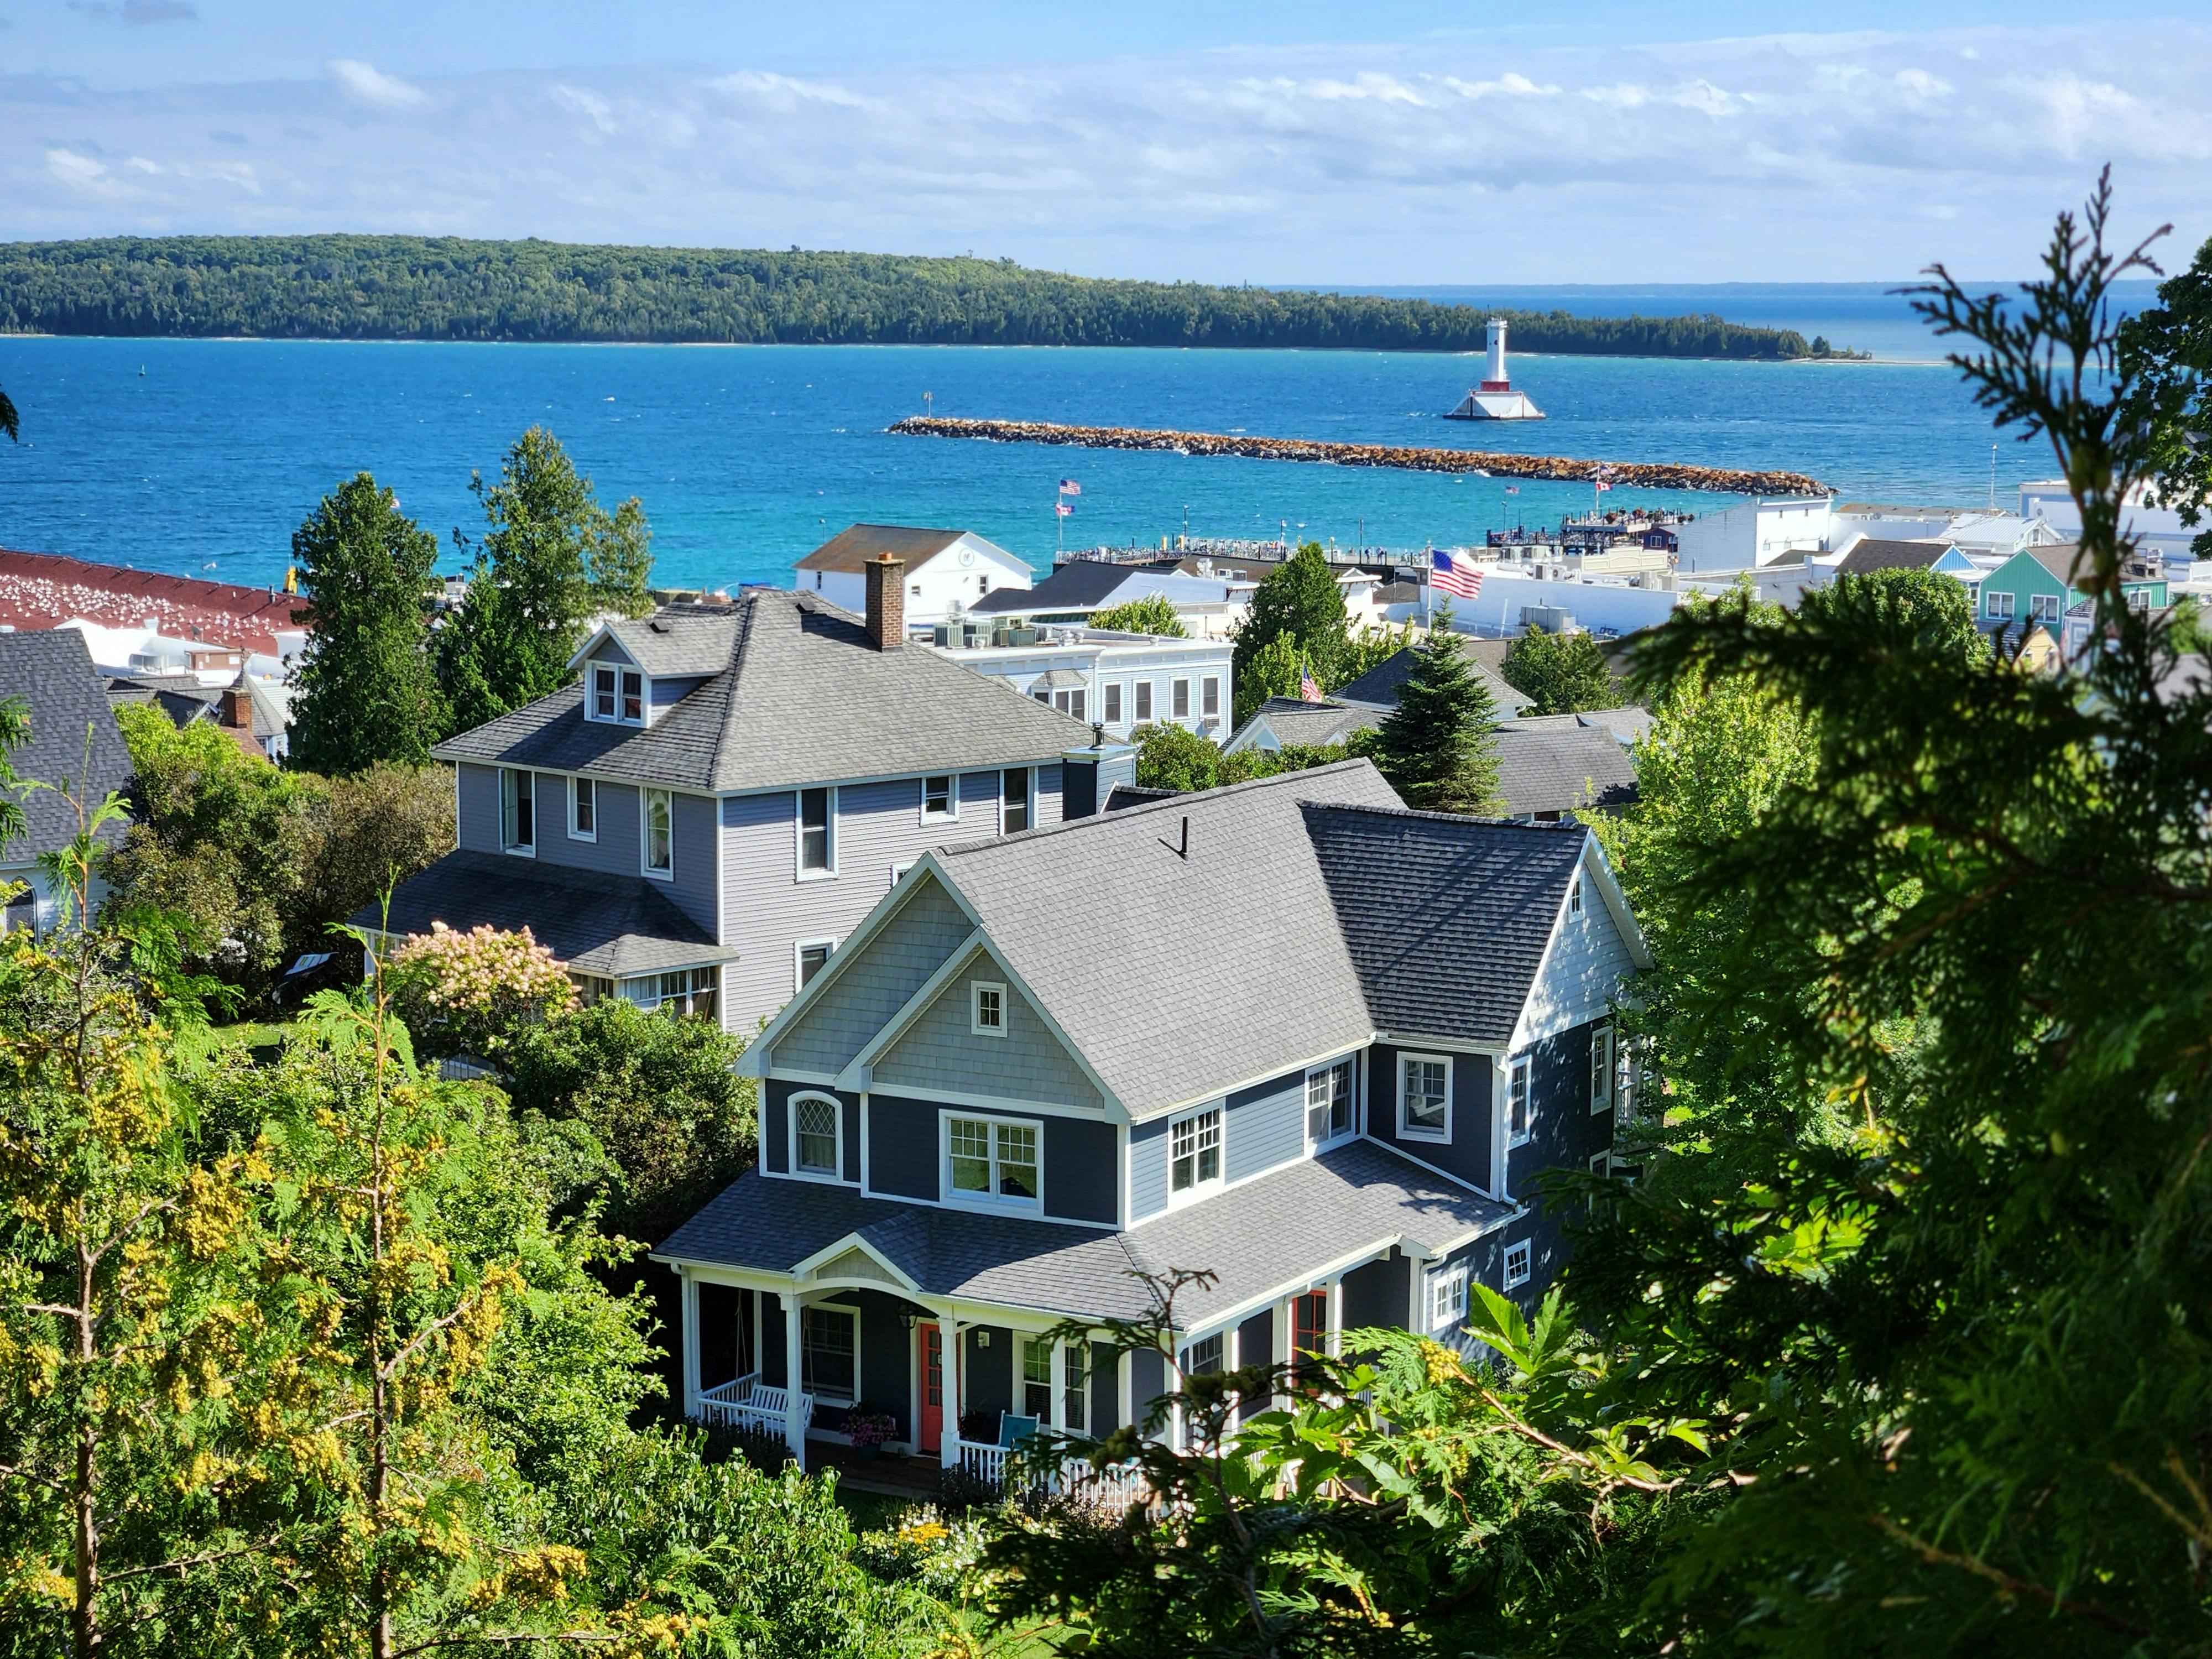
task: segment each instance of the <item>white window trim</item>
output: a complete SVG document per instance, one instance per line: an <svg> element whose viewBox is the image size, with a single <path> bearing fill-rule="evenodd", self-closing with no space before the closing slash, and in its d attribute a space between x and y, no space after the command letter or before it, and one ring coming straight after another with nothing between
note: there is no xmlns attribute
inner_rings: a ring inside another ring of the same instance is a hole
<svg viewBox="0 0 2212 1659"><path fill-rule="evenodd" d="M851 1322L853 1335L854 1385L856 1392L848 1397L816 1392L814 1397L818 1401L839 1406L854 1403L860 1399L861 1380L866 1374L863 1366L860 1310L855 1305L823 1302L805 1304L806 1310L848 1316ZM804 1376L804 1356L802 1352L799 1365L792 1368ZM802 1322L801 1338L803 1351L804 1332Z"/></svg>
<svg viewBox="0 0 2212 1659"><path fill-rule="evenodd" d="M1426 1314L1431 1332L1457 1328L1467 1322L1468 1273L1465 1263L1431 1270L1425 1277L1425 1288ZM1448 1291L1455 1309L1440 1313L1438 1307L1438 1292Z"/></svg>
<svg viewBox="0 0 2212 1659"><path fill-rule="evenodd" d="M1138 723L1151 723L1154 719L1153 705L1155 702L1153 682L1149 678L1140 678L1133 682L1132 703L1132 719Z"/></svg>
<svg viewBox="0 0 2212 1659"><path fill-rule="evenodd" d="M2016 596L2010 591L1985 589L1984 596L1986 605L1985 618L1994 620L2014 620L2016 605Z"/></svg>
<svg viewBox="0 0 2212 1659"><path fill-rule="evenodd" d="M1571 878L1567 896L1566 909L1569 916L1578 918L1584 914L1584 896L1582 874L1578 870Z"/></svg>
<svg viewBox="0 0 2212 1659"><path fill-rule="evenodd" d="M1504 1068L1506 1086L1504 1126L1507 1149L1510 1151L1528 1144L1533 1139L1536 1117L1536 1104L1534 1096L1533 1062L1531 1057L1525 1056L1516 1059L1509 1059ZM1511 1111L1513 1079L1516 1073L1525 1073L1528 1079L1526 1125L1516 1138L1513 1127Z"/></svg>
<svg viewBox="0 0 2212 1659"><path fill-rule="evenodd" d="M917 821L923 825L944 823L956 823L959 820L960 794L960 775L957 773L925 775L920 781L921 793ZM943 811L932 812L928 805L928 783L930 777L943 776L947 780L946 807ZM832 854L833 863L835 855L833 844Z"/></svg>
<svg viewBox="0 0 2212 1659"><path fill-rule="evenodd" d="M594 780L572 775L568 780L568 832L569 839L586 842L597 842L597 826L600 803ZM591 790L592 806L592 829L587 832L577 830L577 807L580 790L585 788Z"/></svg>
<svg viewBox="0 0 2212 1659"><path fill-rule="evenodd" d="M675 878L674 791L645 785L638 790L640 817L640 852L641 872L647 878L672 883ZM649 802L654 794L665 795L668 803L669 827L668 846L669 860L667 869L655 869L649 864Z"/></svg>
<svg viewBox="0 0 2212 1659"><path fill-rule="evenodd" d="M1027 781L1024 805L1028 820L1025 829L1037 828L1038 784L1036 768L1030 767L1012 767L1000 769L999 780L999 833L1002 836L1010 833L1006 825L1007 800L1005 781L1006 775L1017 773L1024 775Z"/></svg>
<svg viewBox="0 0 2212 1659"><path fill-rule="evenodd" d="M796 879L803 882L834 879L837 876L840 852L838 828L838 785L826 786L827 807L828 862L826 868L813 871L804 866L804 798L808 790L803 788L793 791L793 866Z"/></svg>
<svg viewBox="0 0 2212 1659"><path fill-rule="evenodd" d="M1612 1152L1608 1150L1590 1154L1586 1162L1587 1171L1593 1176L1609 1177L1612 1172Z"/></svg>
<svg viewBox="0 0 2212 1659"><path fill-rule="evenodd" d="M1122 683L1119 681L1103 682L1100 688L1102 722L1109 726L1122 725L1126 699Z"/></svg>
<svg viewBox="0 0 2212 1659"><path fill-rule="evenodd" d="M1305 1111L1310 1113L1310 1085L1314 1077L1332 1072L1339 1066L1350 1066L1352 1076L1347 1129L1338 1136L1325 1134L1317 1139L1308 1134L1307 1146L1310 1153L1329 1149L1359 1136L1361 1117L1360 1099L1362 1067L1356 1054L1346 1054L1307 1067L1307 1093L1303 1105Z"/></svg>
<svg viewBox="0 0 2212 1659"><path fill-rule="evenodd" d="M984 980L971 980L969 983L971 1035L1005 1039L1010 1022L1006 987L1004 982ZM983 1024L981 1016L981 994L987 991L996 992L998 999L999 1024L994 1027Z"/></svg>
<svg viewBox="0 0 2212 1659"><path fill-rule="evenodd" d="M803 987L801 974L804 953L810 948L823 947L826 951L823 972L827 970L828 960L833 957L839 941L833 937L795 939L793 948L793 994L796 995Z"/></svg>
<svg viewBox="0 0 2212 1659"><path fill-rule="evenodd" d="M1451 1142L1454 1115L1454 1056L1401 1050L1395 1060L1396 1136L1402 1140L1437 1144ZM1406 1066L1408 1060L1442 1063L1443 1069L1444 1124L1441 1131L1408 1127L1407 1109Z"/></svg>
<svg viewBox="0 0 2212 1659"><path fill-rule="evenodd" d="M1507 1245L1503 1253L1501 1263L1503 1287L1509 1291L1527 1284L1533 1273L1533 1241L1522 1240ZM1516 1275L1512 1263L1517 1253L1521 1259L1521 1268Z"/></svg>
<svg viewBox="0 0 2212 1659"><path fill-rule="evenodd" d="M994 1213L1039 1214L1044 1213L1044 1130L1042 1119L965 1109L939 1113L940 1204L946 1207L969 1209ZM992 1141L994 1192L983 1194L959 1191L952 1186L951 1171L951 1125L956 1121L1030 1127L1036 1133L1038 1197L1032 1202L1001 1196L995 1191L998 1143L994 1127Z"/></svg>
<svg viewBox="0 0 2212 1659"><path fill-rule="evenodd" d="M534 858L536 848L535 836L539 805L534 770L528 767L501 767L496 768L496 785L498 792L498 825L502 852L509 855ZM531 778L531 806L532 839L509 847L507 843L507 781L511 775Z"/></svg>
<svg viewBox="0 0 2212 1659"><path fill-rule="evenodd" d="M1208 675L1200 678L1201 692L1200 705L1200 718L1204 719L1218 718L1220 711L1220 680L1218 676Z"/></svg>
<svg viewBox="0 0 2212 1659"><path fill-rule="evenodd" d="M1608 1024L1600 1024L1592 1033L1591 1079L1593 1086L1590 1110L1592 1115L1610 1114L1615 1103L1617 1054L1613 1028Z"/></svg>
<svg viewBox="0 0 2212 1659"><path fill-rule="evenodd" d="M1170 720L1188 721L1192 719L1191 680L1187 677L1176 677L1170 681Z"/></svg>
<svg viewBox="0 0 2212 1659"><path fill-rule="evenodd" d="M793 1094L787 1101L787 1163L788 1174L793 1178L831 1184L848 1185L843 1172L845 1165L843 1140L845 1123L844 1104L832 1095L818 1090L802 1090ZM835 1172L804 1170L799 1159L798 1108L803 1101L822 1101L833 1106L836 1127Z"/></svg>
<svg viewBox="0 0 2212 1659"><path fill-rule="evenodd" d="M890 885L895 888L906 873L913 868L916 860L893 865L890 868Z"/></svg>
<svg viewBox="0 0 2212 1659"><path fill-rule="evenodd" d="M1214 1195L1225 1188L1228 1146L1228 1116L1225 1100L1179 1113L1169 1119L1164 1141L1167 1209L1174 1210ZM1211 1114L1218 1116L1220 1129L1216 1175L1209 1180L1196 1180L1191 1187L1178 1194L1174 1186L1175 1133L1177 1126Z"/></svg>
<svg viewBox="0 0 2212 1659"><path fill-rule="evenodd" d="M641 729L651 724L653 713L652 677L636 666L602 658L590 659L591 672L586 684L583 708L584 717L592 723L617 725ZM623 675L635 672L640 680L640 717L633 721L622 714ZM611 672L614 678L614 712L607 716L596 714L599 673L604 671Z"/></svg>

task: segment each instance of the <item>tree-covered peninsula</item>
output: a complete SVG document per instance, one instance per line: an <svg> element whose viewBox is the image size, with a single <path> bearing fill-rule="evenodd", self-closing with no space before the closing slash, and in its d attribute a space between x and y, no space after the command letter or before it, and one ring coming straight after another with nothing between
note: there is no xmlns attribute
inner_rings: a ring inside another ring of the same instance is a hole
<svg viewBox="0 0 2212 1659"><path fill-rule="evenodd" d="M1738 326L1715 316L1602 319L1352 295L1087 278L992 260L817 252L652 248L402 236L137 237L0 245L0 331L73 335L369 338L418 340L898 343L1319 348L1454 352L1482 350L1488 317L1506 316L1516 349L1548 353L1774 359L1818 356L1797 331Z"/></svg>

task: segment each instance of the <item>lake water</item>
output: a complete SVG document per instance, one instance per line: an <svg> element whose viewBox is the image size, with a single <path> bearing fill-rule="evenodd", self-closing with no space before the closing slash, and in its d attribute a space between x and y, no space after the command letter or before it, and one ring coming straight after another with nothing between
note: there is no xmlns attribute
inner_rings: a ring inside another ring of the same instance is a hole
<svg viewBox="0 0 2212 1659"><path fill-rule="evenodd" d="M1469 423L1439 419L1479 375L1479 357L1328 352L832 346L724 347L497 345L0 337L0 380L23 415L23 443L0 446L0 544L259 585L282 580L290 533L323 492L361 469L395 488L404 509L447 541L482 524L468 482L532 422L551 426L607 501L640 495L654 527L659 582L690 587L786 580L794 559L855 520L971 527L1043 568L1061 532L1069 545L1157 544L1162 535L1292 536L1401 549L1467 541L1516 518L1534 525L1593 504L1588 486L1498 482L1358 469L891 437L883 429L933 395L938 413L1802 471L1853 498L1979 505L1990 496L1993 433L1948 367L1902 357L1860 320L1897 319L1880 289L1622 289L1488 290L1485 298L1589 312L1718 310L1739 321L1786 324L1885 352L1877 363L1777 363L1516 356L1512 374L1551 417L1534 423ZM1996 498L2052 470L2048 449L2003 441L1996 448ZM1619 489L1606 502L1713 510L1729 498ZM1082 485L1072 518L1053 515L1060 478Z"/></svg>

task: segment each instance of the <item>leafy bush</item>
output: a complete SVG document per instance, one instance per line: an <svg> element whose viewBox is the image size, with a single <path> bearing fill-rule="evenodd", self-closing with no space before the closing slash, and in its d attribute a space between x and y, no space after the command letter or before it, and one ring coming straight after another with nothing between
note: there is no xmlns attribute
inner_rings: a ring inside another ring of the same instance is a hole
<svg viewBox="0 0 2212 1659"><path fill-rule="evenodd" d="M525 929L517 933L483 925L462 933L434 921L429 935L412 935L381 964L397 1010L424 1053L491 1060L501 1055L526 1026L575 1006L577 994L561 963Z"/></svg>

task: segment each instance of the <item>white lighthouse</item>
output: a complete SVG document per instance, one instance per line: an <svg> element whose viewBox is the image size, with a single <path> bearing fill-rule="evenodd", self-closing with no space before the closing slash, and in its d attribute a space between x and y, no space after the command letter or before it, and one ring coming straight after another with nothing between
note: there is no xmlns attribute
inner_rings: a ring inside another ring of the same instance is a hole
<svg viewBox="0 0 2212 1659"><path fill-rule="evenodd" d="M1514 389L1508 376L1505 346L1507 325L1503 318L1493 317L1488 322L1488 343L1485 377L1479 386L1469 391L1465 400L1445 417L1458 419L1544 419L1544 415L1526 393Z"/></svg>

